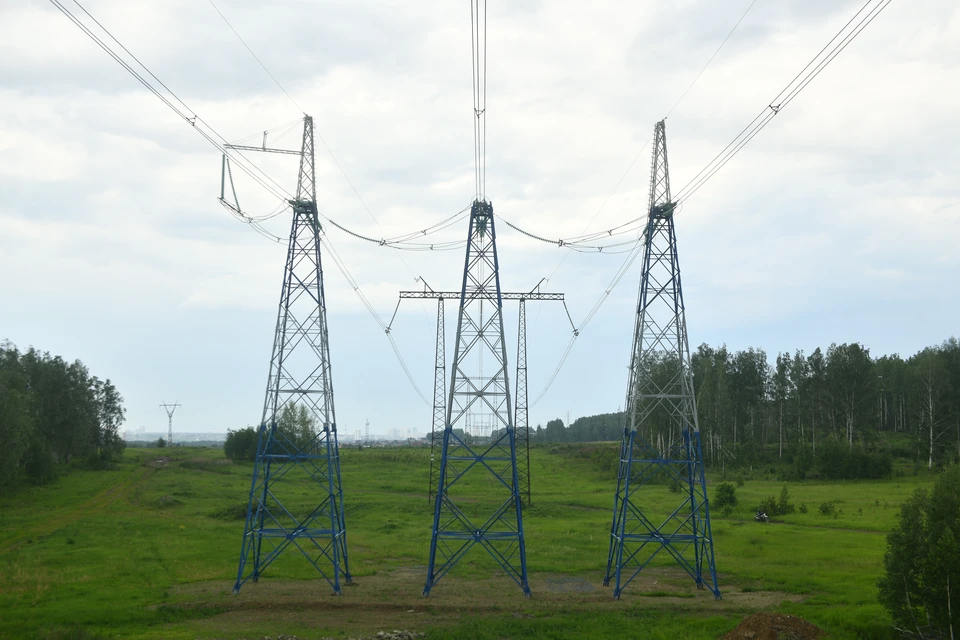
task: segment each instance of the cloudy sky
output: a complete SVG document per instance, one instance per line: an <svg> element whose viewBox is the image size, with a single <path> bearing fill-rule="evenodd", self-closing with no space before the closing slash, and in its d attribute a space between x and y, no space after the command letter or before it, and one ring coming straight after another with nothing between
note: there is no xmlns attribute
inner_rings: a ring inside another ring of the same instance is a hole
<svg viewBox="0 0 960 640"><path fill-rule="evenodd" d="M222 432L259 421L285 252L232 218L218 203L221 155L43 0L0 0L0 338L86 362L95 375L112 378L126 399L129 428L166 429L160 402L178 400L177 430ZM896 0L738 156L685 204L677 222L691 342L778 352L860 340L875 355L897 352L905 356L959 333L960 129L960 9L954 0ZM503 217L547 237L568 236L609 227L642 214L647 200L649 156L645 149L612 198L597 212L646 141L745 10L750 1L513 2L489 3L487 195ZM218 7L302 107L369 207L369 214L318 140L318 206L332 219L375 238L420 228L462 210L473 198L469 2L333 2L218 0ZM303 117L206 2L89 0L82 4L203 119L229 140L237 140ZM666 122L671 174L677 191L753 118L861 6L862 0L759 0L721 52ZM385 337L338 270L326 264L329 322L340 432L351 434L369 418L372 432L428 428L431 412L412 390ZM622 404L639 268L637 262L578 340L554 385L531 410L532 423L615 410ZM549 289L566 292L575 322L583 318L605 289L624 256L582 255L533 241L502 226L498 229L503 288L523 291L549 276ZM400 289L418 288L417 276L441 290L459 286L461 252L398 253L329 230L329 238L381 316L390 317ZM561 308L549 303L529 308L530 396L539 396L569 340L570 328ZM432 386L434 305L410 303L399 310L393 333L419 387L428 395ZM238 197L251 214L269 214L277 202L255 184L237 177ZM286 189L294 189L296 162L271 156L261 166ZM278 146L298 144L297 126L276 133ZM516 345L516 306L506 316L508 344ZM265 225L284 236L290 219L282 214ZM466 227L442 233L442 240L463 239ZM446 326L451 336L456 315L449 305Z"/></svg>

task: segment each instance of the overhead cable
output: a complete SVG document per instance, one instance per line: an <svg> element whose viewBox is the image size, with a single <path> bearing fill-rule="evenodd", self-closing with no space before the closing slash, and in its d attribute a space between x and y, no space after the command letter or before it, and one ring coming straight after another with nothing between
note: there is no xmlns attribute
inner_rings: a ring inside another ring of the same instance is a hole
<svg viewBox="0 0 960 640"><path fill-rule="evenodd" d="M644 232L643 236L635 242L634 247L630 250L606 288L601 294L593 306L581 322L575 329L558 363L544 387L536 397L531 406L535 405L540 401L550 388L563 367L576 341L586 328L596 316L600 309L609 298L611 294L639 256L643 254L646 245L645 241L646 233Z"/></svg>
<svg viewBox="0 0 960 640"><path fill-rule="evenodd" d="M210 4L220 16L234 34L240 41L255 60L259 63L261 67L279 88L301 113L305 112L289 93L269 70L254 52L212 0L207 0Z"/></svg>
<svg viewBox="0 0 960 640"><path fill-rule="evenodd" d="M681 203L688 199L722 168L801 92L890 4L892 0L868 0L813 58L768 104L755 118L676 194L675 201ZM859 22L853 23L859 18Z"/></svg>
<svg viewBox="0 0 960 640"><path fill-rule="evenodd" d="M376 311L356 281L350 273L342 259L338 254L327 236L323 235L319 240L326 248L329 255L371 316L384 332L404 373L417 394L425 405L429 403L417 384L404 360L389 328Z"/></svg>
<svg viewBox="0 0 960 640"><path fill-rule="evenodd" d="M284 201L293 196L240 152L231 152L225 148L227 141L211 126L207 123L132 53L76 0L73 1L83 12L151 78L171 96L169 97L162 92L146 77L140 73L112 47L58 0L49 1L89 38L144 87L177 115L192 126L205 140L223 154L233 159L241 170L272 195Z"/></svg>

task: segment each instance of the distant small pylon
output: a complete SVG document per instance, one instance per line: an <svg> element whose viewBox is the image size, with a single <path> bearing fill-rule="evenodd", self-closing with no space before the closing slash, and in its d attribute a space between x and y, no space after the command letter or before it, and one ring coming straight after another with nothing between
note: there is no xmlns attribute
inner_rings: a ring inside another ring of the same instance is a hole
<svg viewBox="0 0 960 640"><path fill-rule="evenodd" d="M172 417L176 409L181 406L179 403L166 403L158 405L162 408L164 408L168 416L168 438L167 442L169 446L173 445Z"/></svg>

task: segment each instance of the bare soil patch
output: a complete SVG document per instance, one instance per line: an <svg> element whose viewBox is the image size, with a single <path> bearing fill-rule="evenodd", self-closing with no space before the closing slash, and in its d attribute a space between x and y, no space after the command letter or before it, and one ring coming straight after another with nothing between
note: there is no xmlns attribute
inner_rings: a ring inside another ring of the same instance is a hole
<svg viewBox="0 0 960 640"><path fill-rule="evenodd" d="M722 640L816 640L826 635L823 630L809 622L798 617L784 614L762 612L753 614L744 619L738 627L724 636Z"/></svg>
<svg viewBox="0 0 960 640"><path fill-rule="evenodd" d="M602 575L579 575L538 573L531 576L532 598L524 598L519 588L506 576L478 579L447 576L437 584L428 598L422 596L426 566L402 566L376 575L355 577L351 585L345 585L341 596L334 596L330 587L324 580L292 581L264 577L258 583L247 583L237 595L232 594L232 583L224 581L201 582L176 586L164 607L190 609L213 606L224 613L191 622L200 633L229 633L249 629L252 624L277 624L277 628L299 625L317 628L320 633L345 633L350 637L364 636L397 629L421 630L428 626L452 624L468 619L487 616L538 617L564 613L572 606L584 611L613 612L635 609L664 609L695 612L745 612L774 607L785 601L799 601L801 596L774 591L728 592L718 602L708 590L697 590L687 575L681 569L653 568L633 582L620 601L613 600L611 587L602 586Z"/></svg>

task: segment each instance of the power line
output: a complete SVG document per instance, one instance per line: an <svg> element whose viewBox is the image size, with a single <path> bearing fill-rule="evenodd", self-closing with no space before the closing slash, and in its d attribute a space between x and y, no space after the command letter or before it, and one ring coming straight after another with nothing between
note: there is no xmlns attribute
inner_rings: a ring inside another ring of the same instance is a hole
<svg viewBox="0 0 960 640"><path fill-rule="evenodd" d="M761 131L791 102L890 4L893 0L880 0L874 5L875 0L868 0L807 64L769 103L753 120L677 193L676 202L681 203L690 198L695 193ZM872 3L873 5L854 27L848 30L850 26ZM833 43L833 48L823 55Z"/></svg>
<svg viewBox="0 0 960 640"><path fill-rule="evenodd" d="M641 147L618 181L605 198L590 220L584 227L579 238L574 238L550 240L523 230L508 222L508 226L521 233L535 239L562 247L566 245L572 245L579 241L601 237L604 231L591 238L585 236L587 230L593 223L619 189L623 182L631 172L636 163L640 158L652 138L648 138ZM738 28L758 0L752 0L746 9L718 47L667 113L664 119L673 112L697 82ZM566 252L547 279L551 279L570 255ZM644 216L623 224L629 224L637 220L645 220ZM618 225L615 229L624 225ZM536 319L533 325L536 326Z"/></svg>
<svg viewBox="0 0 960 640"><path fill-rule="evenodd" d="M255 60L259 63L261 67L300 112L303 113L305 112L290 94L270 71L244 40L212 0L208 0L210 4L240 41Z"/></svg>
<svg viewBox="0 0 960 640"><path fill-rule="evenodd" d="M347 281L371 316L384 332L393 350L396 357L408 380L425 405L429 403L417 384L404 360L388 326L378 314L350 272L330 241L329 236L325 234L319 239L326 248L334 263Z"/></svg>
<svg viewBox="0 0 960 640"><path fill-rule="evenodd" d="M674 111L684 98L697 82L733 34L756 3L758 0L752 0L744 12L713 54L690 84L666 114L663 119L665 119Z"/></svg>
<svg viewBox="0 0 960 640"><path fill-rule="evenodd" d="M840 53L889 5L892 0L881 0L871 8L851 30L846 30L875 0L868 0L861 8L800 72L795 76L763 111L729 144L693 180L680 190L675 202L680 205L693 194L734 156L814 79ZM534 401L534 405L540 400L550 387L564 364L580 332L593 318L632 263L641 251L628 255L610 286L602 295L575 332L547 384ZM838 38L842 38L824 57L820 57ZM813 69L807 75L803 75L812 65ZM641 247L640 241L635 249Z"/></svg>
<svg viewBox="0 0 960 640"><path fill-rule="evenodd" d="M536 405L548 391L563 367L576 341L586 327L590 324L606 301L609 299L610 295L629 270L633 263L643 252L645 245L644 241L646 234L644 234L629 252L605 290L600 295L593 306L581 322L574 330L569 342L547 383L534 400L531 406Z"/></svg>
<svg viewBox="0 0 960 640"><path fill-rule="evenodd" d="M176 114L191 125L204 139L222 153L234 159L243 171L262 187L274 196L284 200L292 196L281 186L274 181L241 153L231 154L225 148L226 140L211 126L207 123L133 54L107 29L98 21L76 0L73 1L90 19L177 102L182 106L182 110L157 88L89 27L58 0L49 1L89 38L145 88Z"/></svg>
<svg viewBox="0 0 960 640"><path fill-rule="evenodd" d="M314 134L321 144L369 216L380 230L382 235L386 235L383 228L346 172L320 132L315 130ZM299 111L303 112L302 108L255 53L212 0L208 0L226 24L261 67ZM395 253L410 274L416 277L409 265L399 252Z"/></svg>

